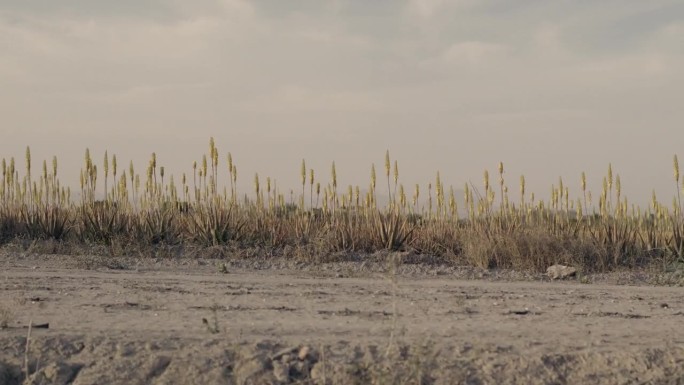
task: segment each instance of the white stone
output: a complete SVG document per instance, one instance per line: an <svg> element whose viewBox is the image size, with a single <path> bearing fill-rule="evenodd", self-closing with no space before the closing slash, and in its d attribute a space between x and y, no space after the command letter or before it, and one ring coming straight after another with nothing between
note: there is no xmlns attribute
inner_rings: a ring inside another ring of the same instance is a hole
<svg viewBox="0 0 684 385"><path fill-rule="evenodd" d="M568 266L557 264L547 268L547 275L552 279L564 279L576 275L577 271L575 268Z"/></svg>

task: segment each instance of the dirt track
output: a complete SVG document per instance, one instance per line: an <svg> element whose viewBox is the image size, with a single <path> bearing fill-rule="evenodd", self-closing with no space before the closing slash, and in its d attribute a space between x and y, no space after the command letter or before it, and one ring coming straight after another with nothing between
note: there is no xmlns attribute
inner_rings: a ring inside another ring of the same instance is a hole
<svg viewBox="0 0 684 385"><path fill-rule="evenodd" d="M10 326L0 332L0 384L19 384L29 321L38 324L49 323L49 329L33 329L29 356L35 383L74 384L207 384L364 383L515 384L684 384L684 291L680 288L637 286L585 285L574 282L494 282L483 280L458 280L448 276L400 275L395 278L381 272L346 278L327 273L296 270L251 270L229 267L227 274L219 273L214 264L164 267L152 266L127 270L86 270L59 268L45 258L32 261L0 261L5 268L0 278L0 310Z"/></svg>

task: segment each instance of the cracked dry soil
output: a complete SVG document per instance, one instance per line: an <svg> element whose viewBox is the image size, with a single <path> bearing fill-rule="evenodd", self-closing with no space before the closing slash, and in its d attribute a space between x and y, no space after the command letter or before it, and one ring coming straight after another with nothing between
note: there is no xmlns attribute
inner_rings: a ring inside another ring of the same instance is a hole
<svg viewBox="0 0 684 385"><path fill-rule="evenodd" d="M500 282L414 275L391 278L381 273L345 278L299 270L231 268L227 274L218 274L215 266L186 264L131 270L82 270L57 266L45 256L32 262L7 260L0 278L0 314L7 326L0 331L0 385L24 382L24 358L28 358L29 378L36 384L517 384L684 384L684 296L681 288L595 284L585 285L574 282ZM26 355L28 323L48 328L33 328Z"/></svg>

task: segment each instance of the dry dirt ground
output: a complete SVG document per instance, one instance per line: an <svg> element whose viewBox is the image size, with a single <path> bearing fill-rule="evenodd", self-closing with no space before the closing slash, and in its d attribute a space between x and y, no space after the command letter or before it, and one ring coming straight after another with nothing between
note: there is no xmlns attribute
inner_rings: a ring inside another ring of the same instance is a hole
<svg viewBox="0 0 684 385"><path fill-rule="evenodd" d="M523 384L684 384L684 288L607 284L611 279L590 283L549 281L540 276L495 276L486 272L441 268L400 267L393 270L386 265L340 264L320 265L314 268L297 265L254 265L197 260L98 263L97 259L51 256L26 257L0 253L0 324L0 384L21 384L26 377L35 384Z"/></svg>

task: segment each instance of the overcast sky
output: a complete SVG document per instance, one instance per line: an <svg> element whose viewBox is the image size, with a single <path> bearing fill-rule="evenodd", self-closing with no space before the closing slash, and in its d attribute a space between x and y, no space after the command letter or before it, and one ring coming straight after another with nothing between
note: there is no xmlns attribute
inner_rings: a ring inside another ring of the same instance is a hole
<svg viewBox="0 0 684 385"><path fill-rule="evenodd" d="M515 0L291 0L182 0L0 0L0 157L22 157L29 144L35 160L58 156L64 181L76 185L85 147L89 147L100 164L105 149L118 155L120 165L132 159L142 172L151 152L156 151L160 163L179 176L206 152L209 137L214 136L224 165L227 151L233 154L243 186L251 186L254 172L276 178L280 186L297 186L301 158L328 180L331 161L336 161L340 185L368 183L372 162L382 171L385 149L399 162L401 179L407 186L432 180L439 169L445 182L460 188L468 180L480 185L484 168L493 173L502 160L513 192L522 173L528 180L528 190L545 197L561 175L577 197L581 172L585 171L596 196L609 161L621 176L623 188L632 201L646 202L655 187L665 203L675 194L671 159L677 152L684 162L684 3L680 0Z"/></svg>

